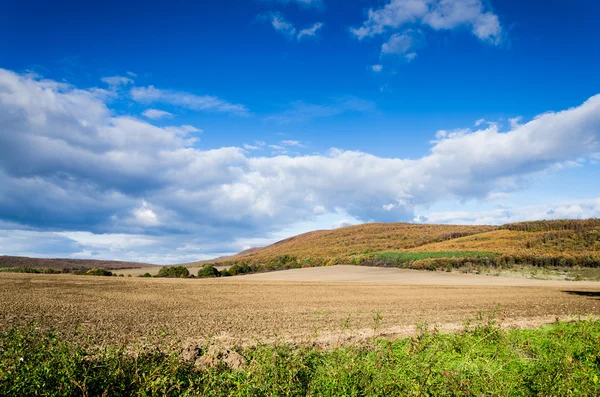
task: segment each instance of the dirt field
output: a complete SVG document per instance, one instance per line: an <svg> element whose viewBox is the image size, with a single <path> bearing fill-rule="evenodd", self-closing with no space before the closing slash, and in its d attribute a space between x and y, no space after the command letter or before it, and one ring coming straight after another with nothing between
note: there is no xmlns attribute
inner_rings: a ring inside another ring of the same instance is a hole
<svg viewBox="0 0 600 397"><path fill-rule="evenodd" d="M499 305L504 325L508 327L530 327L575 315L600 315L600 284L591 282L549 282L533 280L504 279L498 277L403 271L396 269L357 268L335 267L282 272L211 280L121 278L62 275L0 274L0 328L34 319L68 331L80 327L84 332L111 342L137 340L157 336L166 331L170 336L186 340L214 339L221 343L248 343L278 339L312 343L333 344L356 340L374 335L403 336L413 332L415 323L439 324L442 330L459 330L464 321L482 312L489 312ZM293 281L270 281L277 278L286 278ZM382 317L381 321L373 320L378 312ZM310 281L318 278L326 279L320 282ZM370 282L355 282L358 278Z"/></svg>
<svg viewBox="0 0 600 397"><path fill-rule="evenodd" d="M569 288L575 286L600 287L600 282L581 282L535 279L520 277L498 277L490 275L482 275L424 271L392 268L387 268L345 265L332 266L297 269L264 273L251 274L236 278L236 280L259 281L284 281L307 282L350 282L387 283L411 285L435 285L458 286L462 285L493 286L549 286Z"/></svg>

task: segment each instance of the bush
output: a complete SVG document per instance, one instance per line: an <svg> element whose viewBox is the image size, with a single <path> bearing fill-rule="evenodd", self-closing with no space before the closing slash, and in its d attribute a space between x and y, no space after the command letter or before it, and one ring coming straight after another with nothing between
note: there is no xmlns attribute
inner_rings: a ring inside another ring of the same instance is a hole
<svg viewBox="0 0 600 397"><path fill-rule="evenodd" d="M147 272L148 273L143 274L141 277L147 278L151 278L152 276L151 274Z"/></svg>
<svg viewBox="0 0 600 397"><path fill-rule="evenodd" d="M228 269L229 275L233 276L250 273L254 271L253 270L248 264L242 263L238 263L233 265Z"/></svg>
<svg viewBox="0 0 600 397"><path fill-rule="evenodd" d="M110 271L103 269L97 268L95 268L85 272L85 275L96 276L113 276L113 273Z"/></svg>
<svg viewBox="0 0 600 397"><path fill-rule="evenodd" d="M221 277L227 277L231 276L231 275L227 269L223 269L220 273Z"/></svg>
<svg viewBox="0 0 600 397"><path fill-rule="evenodd" d="M182 266L172 266L170 267L165 267L161 268L159 272L157 277L180 278L186 278L190 275L189 271L186 267Z"/></svg>
<svg viewBox="0 0 600 397"><path fill-rule="evenodd" d="M213 266L209 264L205 264L198 272L198 277L201 278L209 278L220 277L221 273Z"/></svg>

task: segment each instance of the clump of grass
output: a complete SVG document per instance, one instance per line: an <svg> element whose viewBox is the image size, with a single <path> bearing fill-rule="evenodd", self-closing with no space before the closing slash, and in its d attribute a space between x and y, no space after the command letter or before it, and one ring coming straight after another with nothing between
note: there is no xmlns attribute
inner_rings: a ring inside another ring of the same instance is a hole
<svg viewBox="0 0 600 397"><path fill-rule="evenodd" d="M198 367L192 362L183 361L179 351L172 345L141 348L134 352L124 346L98 347L92 342L70 342L57 331L44 331L34 326L15 328L0 333L0 396L40 395L64 396L87 395L213 395L253 396L287 395L292 396L327 395L600 395L600 320L586 320L569 323L559 322L533 330L502 330L493 316L484 316L466 325L463 331L455 334L442 334L424 324L420 326L416 336L395 341L380 339L369 344L337 348L328 350L282 343L260 345L238 350L249 363L243 370L219 364L209 367Z"/></svg>

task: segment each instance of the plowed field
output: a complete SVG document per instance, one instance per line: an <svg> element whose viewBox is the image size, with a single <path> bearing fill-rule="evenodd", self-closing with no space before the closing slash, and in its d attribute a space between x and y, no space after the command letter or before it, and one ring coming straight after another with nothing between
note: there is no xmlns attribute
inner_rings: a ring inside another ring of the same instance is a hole
<svg viewBox="0 0 600 397"><path fill-rule="evenodd" d="M19 323L34 321L70 332L76 329L109 342L128 342L166 334L182 340L200 340L213 339L226 343L250 343L277 339L320 344L337 344L379 335L404 336L413 332L416 323L438 324L442 330L459 330L466 320L499 308L498 318L505 327L531 327L571 316L600 315L600 284L591 282L551 282L523 280L502 283L502 277L452 275L453 279L445 279L442 273L414 272L414 277L404 275L402 280L395 279L389 274L382 276L380 269L361 268L363 282L347 281L348 268L341 267L329 270L340 273L339 281L332 281L331 274L322 281L271 281L264 278L287 274L282 272L260 275L205 280L193 279L154 279L0 273L0 327L4 328ZM292 280L302 280L297 271L289 274Z"/></svg>

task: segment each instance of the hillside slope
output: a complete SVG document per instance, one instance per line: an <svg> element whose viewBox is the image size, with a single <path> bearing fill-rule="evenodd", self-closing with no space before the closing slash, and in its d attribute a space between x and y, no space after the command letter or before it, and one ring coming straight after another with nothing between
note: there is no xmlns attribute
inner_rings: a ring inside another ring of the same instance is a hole
<svg viewBox="0 0 600 397"><path fill-rule="evenodd" d="M239 262L260 264L279 262L286 263L293 260L298 260L311 265L327 265L345 263L349 263L356 257L381 252L405 250L426 244L455 239L461 237L497 230L499 228L492 226L428 225L404 223L370 223L331 230L322 230L306 233L283 240L263 248L248 250L227 258L220 258L217 263L235 263Z"/></svg>
<svg viewBox="0 0 600 397"><path fill-rule="evenodd" d="M431 225L400 223L372 223L331 230L316 231L296 236L259 249L253 249L218 261L220 265L246 264L254 267L255 271L340 264L371 264L404 266L407 262L413 268L437 268L449 265L458 266L472 262L494 265L518 263L540 266L582 266L595 267L600 266L600 219L573 221L543 221L508 224L500 227L484 226Z"/></svg>
<svg viewBox="0 0 600 397"><path fill-rule="evenodd" d="M503 256L506 260L521 263L527 263L536 265L589 266L595 267L600 265L600 219L591 219L575 221L566 220L525 222L504 225L498 230L420 246L410 250L414 252L455 252L460 251L487 252Z"/></svg>

